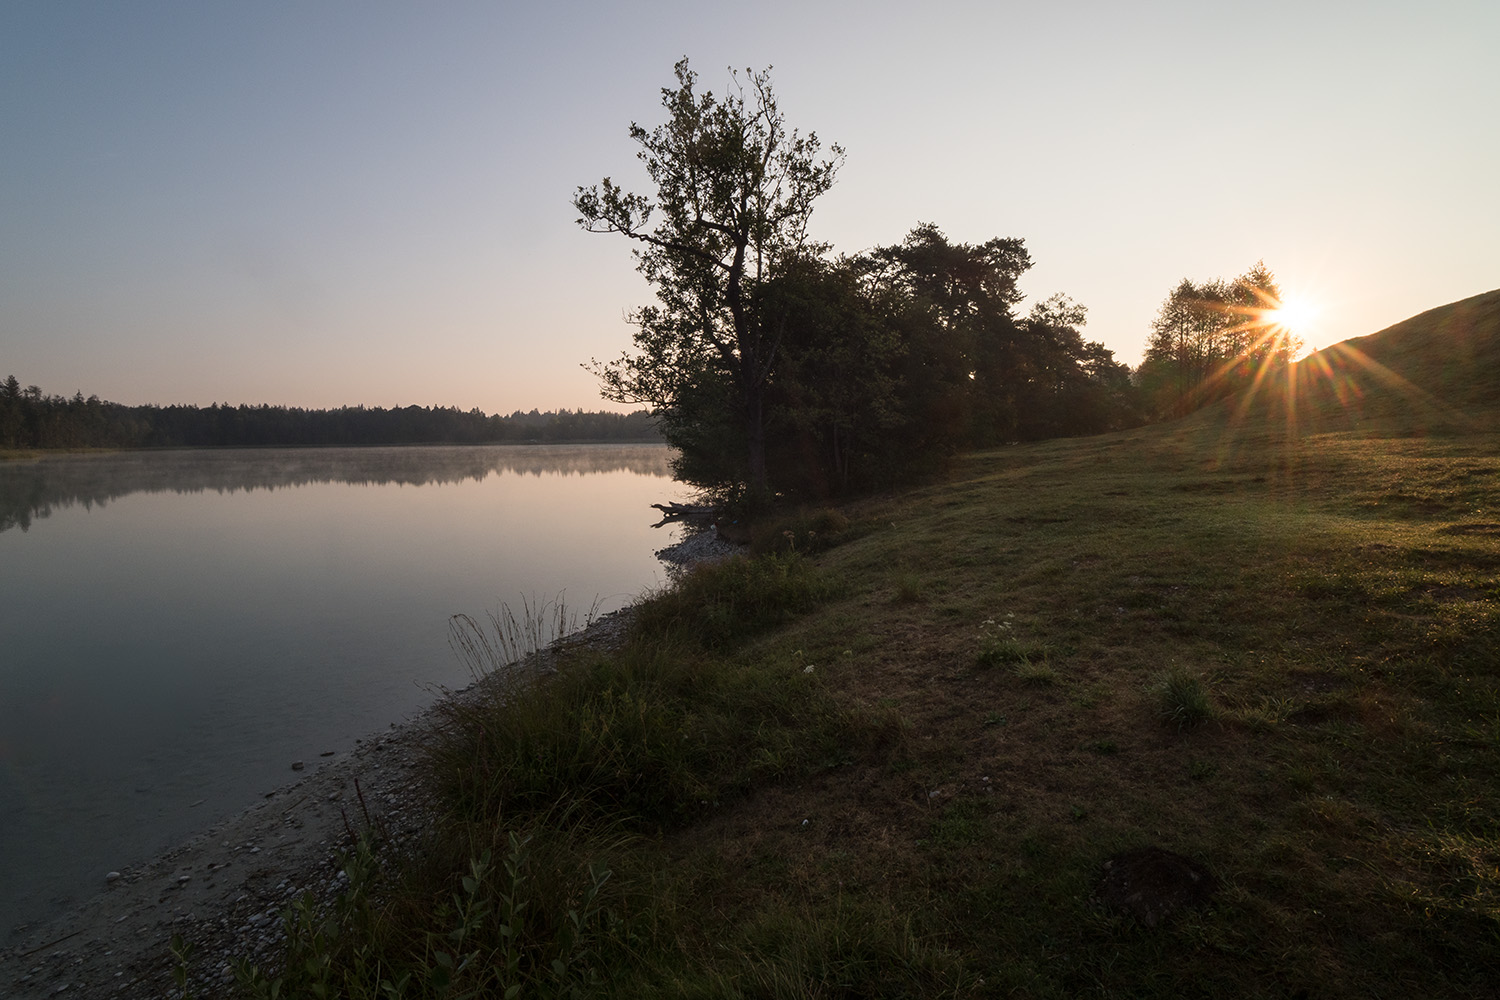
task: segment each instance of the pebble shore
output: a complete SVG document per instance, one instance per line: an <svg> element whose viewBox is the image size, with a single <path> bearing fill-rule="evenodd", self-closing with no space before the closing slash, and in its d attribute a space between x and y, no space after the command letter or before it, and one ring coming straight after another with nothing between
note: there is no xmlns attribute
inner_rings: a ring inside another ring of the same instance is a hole
<svg viewBox="0 0 1500 1000"><path fill-rule="evenodd" d="M192 946L189 992L196 997L224 996L233 980L231 962L242 957L264 968L272 967L280 953L282 911L307 891L320 900L333 897L342 887L341 853L352 843L351 832L373 821L398 845L426 827L431 810L416 772L422 742L436 722L431 709L422 716L356 742L352 750L327 754L317 762L291 762L293 781L231 819L216 824L181 845L141 865L110 873L97 896L65 915L31 928L0 951L0 997L23 999L50 997L149 1000L176 995L170 941L177 934ZM671 565L686 566L723 557L739 550L705 531L656 554ZM564 642L612 645L619 641L629 620L629 608L603 617Z"/></svg>

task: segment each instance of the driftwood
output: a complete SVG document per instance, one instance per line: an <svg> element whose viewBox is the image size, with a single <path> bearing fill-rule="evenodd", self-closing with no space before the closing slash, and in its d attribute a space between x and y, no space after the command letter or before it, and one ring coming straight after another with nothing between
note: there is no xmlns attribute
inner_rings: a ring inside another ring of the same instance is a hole
<svg viewBox="0 0 1500 1000"><path fill-rule="evenodd" d="M695 505L675 503L653 504L651 506L661 512L664 517L652 527L659 527L672 523L683 521L711 524L718 514L717 508L709 505Z"/></svg>
<svg viewBox="0 0 1500 1000"><path fill-rule="evenodd" d="M697 525L704 528L712 526L718 539L738 545L750 544L751 536L749 526L737 519L733 519L722 510L711 505L698 505L670 503L650 505L664 515L653 527L660 527L673 523L683 522Z"/></svg>

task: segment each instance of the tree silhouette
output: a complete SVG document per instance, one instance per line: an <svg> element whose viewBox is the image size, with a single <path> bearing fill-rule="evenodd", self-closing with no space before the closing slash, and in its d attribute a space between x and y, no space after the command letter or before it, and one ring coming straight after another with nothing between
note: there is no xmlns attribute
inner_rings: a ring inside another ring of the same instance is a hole
<svg viewBox="0 0 1500 1000"><path fill-rule="evenodd" d="M606 365L593 364L608 399L649 404L654 410L677 412L679 429L691 435L687 414L706 396L732 396L745 452L745 482L754 498L770 494L766 460L766 389L786 330L763 311L762 292L789 262L824 250L809 240L807 227L814 200L831 187L844 152L834 144L825 160L817 136L786 129L767 71L747 71L748 91L736 73L733 90L722 98L696 90L697 77L684 57L674 66L677 88L661 90L668 121L650 131L635 123L629 129L656 192L654 199L626 192L608 178L590 188L578 187L574 200L579 224L589 231L621 234L637 242L637 268L655 288L657 302L634 313L636 351Z"/></svg>
<svg viewBox="0 0 1500 1000"><path fill-rule="evenodd" d="M1300 348L1302 342L1276 323L1274 314L1282 299L1274 274L1260 261L1234 280L1213 279L1199 284L1184 278L1162 304L1153 323L1145 355L1135 378L1158 416L1179 415L1245 388L1268 370L1288 364Z"/></svg>

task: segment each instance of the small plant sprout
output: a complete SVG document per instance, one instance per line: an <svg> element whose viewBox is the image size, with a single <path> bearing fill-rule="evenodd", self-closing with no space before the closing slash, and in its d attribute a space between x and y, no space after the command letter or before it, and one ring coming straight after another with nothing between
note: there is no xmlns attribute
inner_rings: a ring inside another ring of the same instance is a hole
<svg viewBox="0 0 1500 1000"><path fill-rule="evenodd" d="M1011 664L1018 674L1029 682L1050 683L1056 679L1056 674L1047 663L1047 649L1043 646L1024 642L1015 635L1012 621L1013 613L1009 612L999 618L990 618L983 620L979 633L980 645L977 661L982 668Z"/></svg>
<svg viewBox="0 0 1500 1000"><path fill-rule="evenodd" d="M173 979L177 987L178 995L183 1000L188 1000L192 995L188 988L189 980L189 964L195 949L193 944L185 940L181 934L175 934L170 939L169 948L174 961L173 970Z"/></svg>

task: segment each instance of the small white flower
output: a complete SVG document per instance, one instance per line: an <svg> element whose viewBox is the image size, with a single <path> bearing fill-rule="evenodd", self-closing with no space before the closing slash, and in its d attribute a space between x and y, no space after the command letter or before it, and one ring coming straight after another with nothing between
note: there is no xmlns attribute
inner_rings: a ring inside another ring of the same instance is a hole
<svg viewBox="0 0 1500 1000"><path fill-rule="evenodd" d="M803 672L805 674L812 674L814 671L814 665L808 665L804 667Z"/></svg>

